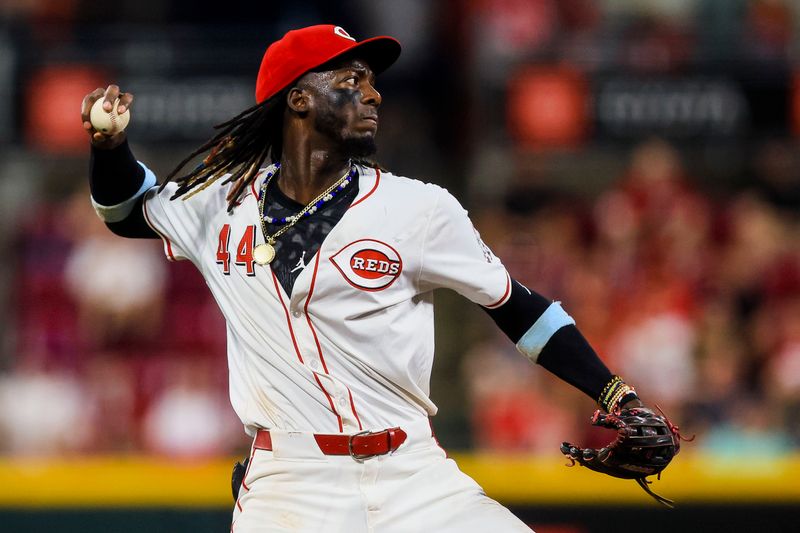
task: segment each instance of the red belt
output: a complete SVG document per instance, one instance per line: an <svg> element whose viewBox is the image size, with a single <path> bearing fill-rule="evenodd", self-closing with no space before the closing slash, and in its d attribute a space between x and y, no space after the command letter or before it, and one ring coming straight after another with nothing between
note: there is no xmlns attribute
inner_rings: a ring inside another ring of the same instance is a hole
<svg viewBox="0 0 800 533"><path fill-rule="evenodd" d="M313 436L323 454L328 455L350 456L357 461L362 461L369 458L394 452L407 438L406 432L398 427L375 432L366 431L350 435L338 434L314 434ZM269 451L273 450L271 436L268 430L262 429L257 432L254 445L255 448Z"/></svg>

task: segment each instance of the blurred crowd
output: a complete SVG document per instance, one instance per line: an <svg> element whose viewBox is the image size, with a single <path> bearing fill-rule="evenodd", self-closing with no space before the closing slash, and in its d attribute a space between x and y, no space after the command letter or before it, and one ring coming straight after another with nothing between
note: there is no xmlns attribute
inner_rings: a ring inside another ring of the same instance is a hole
<svg viewBox="0 0 800 533"><path fill-rule="evenodd" d="M780 454L800 447L800 258L800 169L797 145L787 141L766 141L753 158L753 186L721 197L697 189L676 148L657 138L640 143L631 151L629 167L613 187L590 199L524 184L511 188L504 204L479 214L479 228L513 275L534 290L561 301L610 368L635 386L649 405L657 404L689 434L698 434L697 447L725 454ZM609 436L598 431L582 434L587 418L587 403L523 359L499 332L469 352L464 368L468 385L475 442L481 448L515 451L550 450L566 434L597 442Z"/></svg>
<svg viewBox="0 0 800 533"><path fill-rule="evenodd" d="M45 454L142 452L194 457L241 451L249 445L228 402L224 322L199 274L186 262L167 264L157 241L131 241L112 236L92 212L85 183L88 144L76 113L80 98L100 83L118 82L137 95L130 135L137 155L160 175L209 134L218 117L252 98L252 80L266 42L293 27L333 21L359 37L388 33L403 42L403 56L379 81L383 96L379 161L392 171L446 186L465 204L482 236L517 279L549 298L560 300L605 362L696 439L691 448L726 454L780 455L800 448L800 222L800 3L790 0L366 0L287 2L229 2L223 7L183 0L117 1L114 16L84 0L0 2L0 246L0 323L0 454ZM586 427L593 402L523 358L485 316L452 314L446 299L438 333L433 398L443 409L443 438L482 450L557 454L562 439L597 445L608 434Z"/></svg>
<svg viewBox="0 0 800 533"><path fill-rule="evenodd" d="M675 147L657 138L633 147L626 171L611 188L589 198L525 181L512 185L501 204L471 211L477 228L514 277L542 294L561 301L607 364L637 387L644 400L659 407L698 439L695 447L723 454L780 454L800 448L800 206L800 153L791 141L764 142L752 160L753 186L724 196L711 195L698 188ZM20 228L15 286L17 354L13 368L0 379L0 441L6 453L33 453L140 451L193 456L232 452L247 444L228 404L224 324L198 273L186 261L168 265L156 240L124 240L109 233L92 211L84 188L59 204L38 206ZM587 430L588 400L524 358L495 326L482 323L485 339L471 347L461 362L474 446L484 450L553 453L557 442L569 436L590 444L602 441L605 433Z"/></svg>
<svg viewBox="0 0 800 533"><path fill-rule="evenodd" d="M61 202L39 204L22 223L15 245L18 252L14 288L16 352L11 370L0 377L0 441L4 452L15 454L43 454L140 451L190 457L232 452L244 443L241 427L228 404L224 322L200 275L188 261L169 266L162 253L160 241L123 239L109 232L88 203L88 189L83 188Z"/></svg>

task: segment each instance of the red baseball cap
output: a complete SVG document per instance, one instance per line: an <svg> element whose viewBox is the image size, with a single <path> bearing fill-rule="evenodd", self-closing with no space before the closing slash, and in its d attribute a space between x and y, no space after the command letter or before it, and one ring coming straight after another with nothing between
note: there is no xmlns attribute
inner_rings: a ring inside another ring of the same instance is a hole
<svg viewBox="0 0 800 533"><path fill-rule="evenodd" d="M287 32L284 37L270 45L263 56L256 83L256 100L258 104L273 96L307 72L331 60L351 51L358 50L359 56L365 59L376 74L385 70L399 58L401 48L400 43L392 37L380 36L358 42L339 26L329 25L316 25Z"/></svg>

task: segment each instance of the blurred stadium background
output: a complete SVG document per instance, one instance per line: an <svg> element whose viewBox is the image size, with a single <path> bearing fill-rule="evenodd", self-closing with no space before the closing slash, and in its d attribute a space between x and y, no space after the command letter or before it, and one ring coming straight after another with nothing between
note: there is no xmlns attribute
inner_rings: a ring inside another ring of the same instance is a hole
<svg viewBox="0 0 800 533"><path fill-rule="evenodd" d="M800 183L800 2L792 0L377 0L200 3L183 0L92 2L76 0L0 0L0 251L0 469L0 528L4 531L221 531L229 528L229 467L249 446L227 401L224 324L202 280L190 264L166 264L157 242L125 241L108 233L89 207L87 186L88 146L78 113L83 94L114 81L136 96L129 134L136 154L162 176L219 123L252 103L255 73L266 45L291 28L318 23L337 23L359 38L379 34L396 35L405 47L399 62L378 81L383 97L379 160L392 171L447 186L466 205L483 236L517 279L562 302L606 361L697 439L686 446L655 489L679 502L678 511L664 512L633 484L565 467L557 448L563 439L598 445L609 435L586 428L593 402L520 357L478 308L451 294L439 294L437 345L432 391L441 411L433 423L441 442L486 489L543 533L591 533L625 528L634 531L797 531L800 497Z"/></svg>

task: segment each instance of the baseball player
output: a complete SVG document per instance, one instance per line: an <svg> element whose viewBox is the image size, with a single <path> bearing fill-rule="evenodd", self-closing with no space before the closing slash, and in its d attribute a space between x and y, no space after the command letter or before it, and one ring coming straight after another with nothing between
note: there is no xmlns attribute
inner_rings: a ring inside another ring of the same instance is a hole
<svg viewBox="0 0 800 533"><path fill-rule="evenodd" d="M117 99L120 113L131 106L134 97L113 85L86 95L82 109L84 127L91 136L91 195L95 210L113 232L125 237L162 238L168 260L191 260L202 273L227 322L230 400L253 442L233 512L232 531L448 532L530 531L518 518L490 498L446 456L433 437L429 419L438 410L429 397L429 379L434 356L433 289L449 287L484 308L524 355L591 396L608 412L641 404L632 388L610 373L575 327L573 319L558 305L512 280L501 262L481 240L460 203L443 188L393 174L369 162L375 152L381 100L375 81L400 55L400 44L389 36L357 41L339 26L321 25L291 31L267 48L256 81L256 104L221 126L217 135L190 155L158 187L155 175L133 156L123 133L106 136L92 129L88 110L101 97L107 111ZM196 155L205 156L191 171L183 168Z"/></svg>

